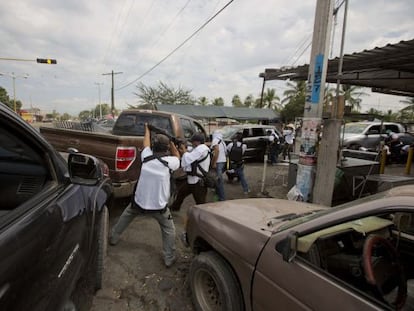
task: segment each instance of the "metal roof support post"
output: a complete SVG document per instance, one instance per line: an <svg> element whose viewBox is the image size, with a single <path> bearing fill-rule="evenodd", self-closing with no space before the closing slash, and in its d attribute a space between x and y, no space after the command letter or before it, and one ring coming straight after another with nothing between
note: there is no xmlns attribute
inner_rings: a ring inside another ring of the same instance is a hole
<svg viewBox="0 0 414 311"><path fill-rule="evenodd" d="M301 130L301 142L298 167L296 182L296 187L300 192L304 201L319 201L319 197L320 193L313 191L315 179L319 141L321 129L323 106L325 83L326 79L330 40L333 16L333 0L317 0L314 25L311 56L309 69L303 122ZM334 169L333 178L335 173Z"/></svg>

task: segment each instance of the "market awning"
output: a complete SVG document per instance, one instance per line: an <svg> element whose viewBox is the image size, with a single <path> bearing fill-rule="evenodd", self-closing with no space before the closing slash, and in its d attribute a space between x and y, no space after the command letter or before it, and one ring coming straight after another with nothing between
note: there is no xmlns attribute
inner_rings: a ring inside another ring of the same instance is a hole
<svg viewBox="0 0 414 311"><path fill-rule="evenodd" d="M343 73L340 78L341 84L346 84L372 88L372 92L379 92L389 94L414 97L414 40L402 41L396 44L389 44L383 47L377 47L373 49L351 54L344 55L343 60ZM266 80L307 80L308 76L309 66L307 63L306 65L290 68L283 67L279 69L265 69L265 72L258 75ZM333 83L337 82L338 77L339 57L328 61L327 75L326 82Z"/></svg>

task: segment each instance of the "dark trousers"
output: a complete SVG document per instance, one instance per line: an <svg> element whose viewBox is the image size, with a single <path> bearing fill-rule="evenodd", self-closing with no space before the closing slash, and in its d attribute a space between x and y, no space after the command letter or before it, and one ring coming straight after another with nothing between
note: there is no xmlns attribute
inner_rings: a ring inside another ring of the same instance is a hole
<svg viewBox="0 0 414 311"><path fill-rule="evenodd" d="M199 182L195 184L188 184L186 179L177 181L177 197L175 201L170 208L173 211L179 211L184 200L188 195L192 194L196 204L201 204L206 203L207 192L207 188L201 185L201 183Z"/></svg>

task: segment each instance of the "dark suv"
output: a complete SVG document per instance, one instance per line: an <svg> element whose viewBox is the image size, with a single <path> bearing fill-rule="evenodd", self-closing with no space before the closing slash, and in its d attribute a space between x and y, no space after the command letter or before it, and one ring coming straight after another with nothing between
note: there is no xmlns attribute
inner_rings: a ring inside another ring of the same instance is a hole
<svg viewBox="0 0 414 311"><path fill-rule="evenodd" d="M263 161L266 148L268 141L267 130L273 129L280 137L282 137L281 133L272 125L243 124L242 124L237 125L224 126L221 130L223 134L223 138L226 144L230 143L238 132L241 132L243 135L243 142L248 146L244 155L244 159L252 159L260 161Z"/></svg>

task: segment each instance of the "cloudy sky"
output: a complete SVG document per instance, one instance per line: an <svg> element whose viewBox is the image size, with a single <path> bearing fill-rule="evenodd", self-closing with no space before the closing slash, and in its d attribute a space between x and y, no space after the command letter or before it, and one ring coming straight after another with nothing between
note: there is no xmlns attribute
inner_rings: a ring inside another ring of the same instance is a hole
<svg viewBox="0 0 414 311"><path fill-rule="evenodd" d="M222 96L228 106L235 93L243 99L250 94L259 98L262 81L258 76L265 68L276 68L309 63L316 0L173 0L87 0L16 0L0 2L0 36L2 43L0 58L15 58L29 61L12 61L0 60L0 84L13 97L12 72L15 76L15 96L23 102L23 108L37 107L45 111L67 112L76 116L81 110L93 108L99 103L99 86L102 103L111 103L111 75L103 75L115 71L115 107L121 109L137 104L136 86L140 81L147 86L157 86L161 81L172 87L191 90L195 97L205 96L210 100ZM347 28L345 38L345 53L352 53L414 38L414 0L349 0ZM403 98L399 97L374 94L362 100L363 110L373 107L381 110L396 109ZM343 13L342 8L335 23L331 57L339 56ZM280 98L286 88L286 81L270 81L265 87L275 88ZM35 58L57 58L58 65L36 64ZM196 30L222 9L221 13L195 34ZM337 6L343 0L335 0Z"/></svg>

